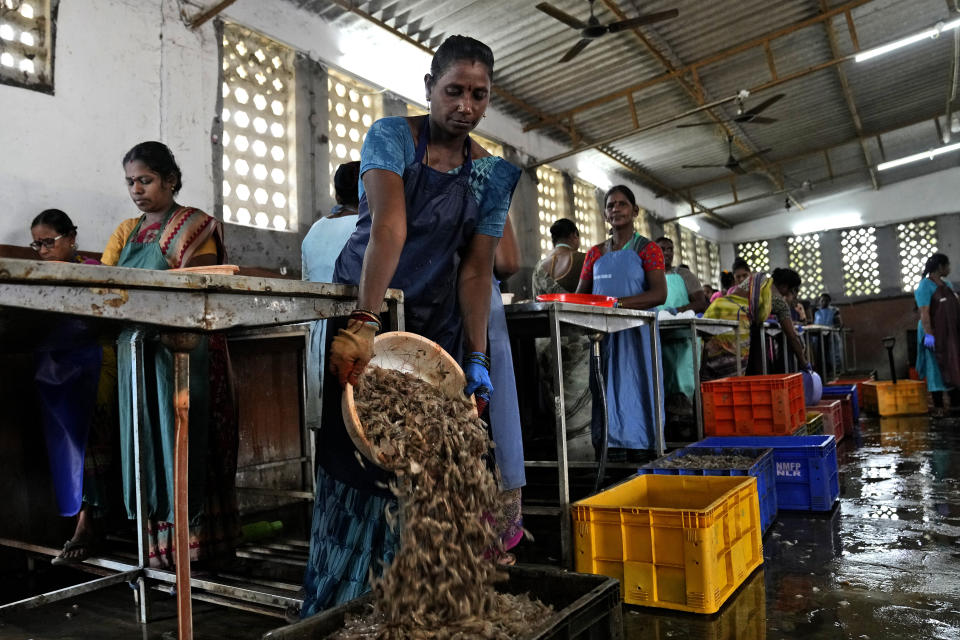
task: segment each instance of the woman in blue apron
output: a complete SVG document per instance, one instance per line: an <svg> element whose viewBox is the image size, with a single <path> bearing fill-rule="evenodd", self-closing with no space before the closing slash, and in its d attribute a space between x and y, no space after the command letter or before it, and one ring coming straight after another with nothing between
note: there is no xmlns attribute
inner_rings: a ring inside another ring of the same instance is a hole
<svg viewBox="0 0 960 640"><path fill-rule="evenodd" d="M369 570L379 574L392 559L399 537L388 528L383 511L392 498L385 487L386 473L370 464L362 465L344 426L340 409L341 386L348 381L355 383L372 356L372 341L381 324L377 312L388 287L403 289L406 330L431 339L456 357L464 352L465 393L495 390L486 353L494 255L520 171L500 158L491 156L468 137L487 109L492 81L493 55L486 45L468 37L452 36L438 48L424 82L431 114L413 118L385 118L375 122L367 133L361 155L361 197L356 230L341 253L334 270L334 282L359 285L358 307L346 322L331 321L328 330L329 375L324 378L322 423L317 445L317 484L302 616L308 616L369 591Z"/></svg>
<svg viewBox="0 0 960 640"><path fill-rule="evenodd" d="M662 250L655 243L634 231L635 220L639 212L634 195L627 186L617 185L606 193L604 218L612 227L608 241L591 248L586 257L577 292L618 297L618 306L634 309L651 309L665 303L667 292ZM656 445L657 409L654 404L653 377L650 373L651 339L658 339L656 328L645 327L612 333L604 337L601 347L607 409L607 447L618 449L650 450ZM598 450L601 446L604 424L601 404L595 401L592 424L593 444Z"/></svg>
<svg viewBox="0 0 960 640"><path fill-rule="evenodd" d="M140 485L145 494L148 509L149 557L150 566L172 567L174 556L174 449L175 421L172 352L155 340L155 330L127 328L118 337L118 374L120 405L120 434L123 493L129 519L136 517L136 477L133 423L133 385L139 383L136 396L142 399L139 417L144 436ZM219 560L230 556L240 533L234 486L237 456L237 421L225 338L219 335L202 338L198 347L190 352L190 404L189 497L191 560ZM124 156L123 163L129 194L142 215L119 224L102 256L103 263L117 266L157 270L222 263L225 258L220 222L201 211L177 204L174 199L182 186L180 170L170 150L160 142L141 142ZM144 355L138 377L132 374L132 353L137 336L143 339Z"/></svg>

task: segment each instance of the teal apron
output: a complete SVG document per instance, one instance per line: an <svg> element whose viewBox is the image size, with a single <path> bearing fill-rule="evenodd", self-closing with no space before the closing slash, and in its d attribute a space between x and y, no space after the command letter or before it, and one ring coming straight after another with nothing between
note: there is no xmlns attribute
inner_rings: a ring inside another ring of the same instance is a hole
<svg viewBox="0 0 960 640"><path fill-rule="evenodd" d="M662 358L664 374L664 384L666 395L680 393L688 398L693 399L695 385L694 370L690 340L685 335L682 340L668 340L662 342ZM667 288L667 297L663 306L668 307L679 308L688 305L690 301L683 278L677 273L668 272L666 276Z"/></svg>
<svg viewBox="0 0 960 640"><path fill-rule="evenodd" d="M136 394L140 399L140 426L144 434L141 455L143 462L142 486L147 504L147 516L162 521L173 522L175 417L172 353L155 339L158 333L155 329L148 329L144 338L144 357L138 364L139 383ZM204 336L197 347L190 353L189 466L189 497L191 520L202 511L206 475L204 462L206 457L209 413L207 340ZM136 518L136 478L132 403L133 385L137 383L132 371L133 334L143 328L125 328L118 337L118 382L120 405L121 456L123 496L129 518ZM170 268L159 244L160 232L154 241L147 243L134 243L143 222L142 216L122 249L117 266L165 271ZM163 229L178 205L174 206L166 215L160 228Z"/></svg>

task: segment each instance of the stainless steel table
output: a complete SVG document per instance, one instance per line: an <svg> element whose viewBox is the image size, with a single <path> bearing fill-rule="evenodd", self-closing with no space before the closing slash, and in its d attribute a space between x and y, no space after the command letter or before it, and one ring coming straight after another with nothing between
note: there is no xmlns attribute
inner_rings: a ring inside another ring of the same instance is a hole
<svg viewBox="0 0 960 640"><path fill-rule="evenodd" d="M505 312L512 340L519 334L530 338L549 337L554 389L555 436L557 461L525 460L527 467L556 467L558 484L558 507L524 507L524 513L531 515L559 515L560 521L562 562L569 567L573 566L572 524L570 515L569 464L567 453L567 431L561 347L561 323L578 327L588 333L611 333L648 326L654 326L656 317L652 312L627 309L616 309L564 303L525 302L505 306ZM663 414L660 393L661 358L658 340L651 340L651 369L653 373L656 434L656 450L659 456L664 452Z"/></svg>
<svg viewBox="0 0 960 640"><path fill-rule="evenodd" d="M660 320L658 324L662 340L678 336L690 342L694 372L694 396L693 401L697 430L697 440L704 438L703 427L703 416L700 371L700 350L697 337L702 336L708 337L725 333L733 332L736 337L737 354L741 351L741 338L738 322L733 320L695 318L673 318ZM737 356L737 376L742 375L741 360ZM666 445L672 447L681 446L689 443L679 442L671 442Z"/></svg>
<svg viewBox="0 0 960 640"><path fill-rule="evenodd" d="M144 399L134 398L134 432L136 437L138 556L136 565L94 559L88 563L118 573L0 607L0 613L15 608L30 608L125 581L138 583L139 620L147 622L147 580L176 583L179 639L192 639L191 587L248 602L284 604L268 594L190 577L187 514L187 487L186 464L189 441L189 353L202 333L243 328L268 327L347 315L355 306L356 288L351 286L255 277L217 275L8 259L0 259L0 307L31 312L55 312L130 325L159 327L162 341L174 351L176 424L175 487L176 575L149 568L147 555L145 498L140 492L141 434L138 413ZM388 313L387 327L403 330L402 291L388 290L382 309ZM142 357L142 341L134 339L133 375L138 375L138 362ZM23 549L31 546L17 541L0 541Z"/></svg>

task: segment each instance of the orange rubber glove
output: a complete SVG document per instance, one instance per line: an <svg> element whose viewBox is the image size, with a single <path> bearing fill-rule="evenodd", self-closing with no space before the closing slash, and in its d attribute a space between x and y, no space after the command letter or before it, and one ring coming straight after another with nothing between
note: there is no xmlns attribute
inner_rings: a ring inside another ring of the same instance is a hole
<svg viewBox="0 0 960 640"><path fill-rule="evenodd" d="M377 330L376 326L360 320L351 319L345 329L341 329L332 342L329 356L330 362L330 371L337 376L342 387L348 382L353 385L357 384L360 376L373 356L373 343Z"/></svg>

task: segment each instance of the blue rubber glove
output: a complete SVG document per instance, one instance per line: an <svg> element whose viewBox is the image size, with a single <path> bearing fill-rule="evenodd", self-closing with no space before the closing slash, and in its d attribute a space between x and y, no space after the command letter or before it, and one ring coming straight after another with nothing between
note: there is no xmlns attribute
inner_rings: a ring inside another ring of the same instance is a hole
<svg viewBox="0 0 960 640"><path fill-rule="evenodd" d="M468 396L475 395L478 405L478 413L482 412L488 402L493 389L489 368L489 358L483 352L473 352L465 357L463 368L466 380L466 386L463 393Z"/></svg>
<svg viewBox="0 0 960 640"><path fill-rule="evenodd" d="M925 334L923 342L924 347L932 350L935 346L935 340L933 334Z"/></svg>

